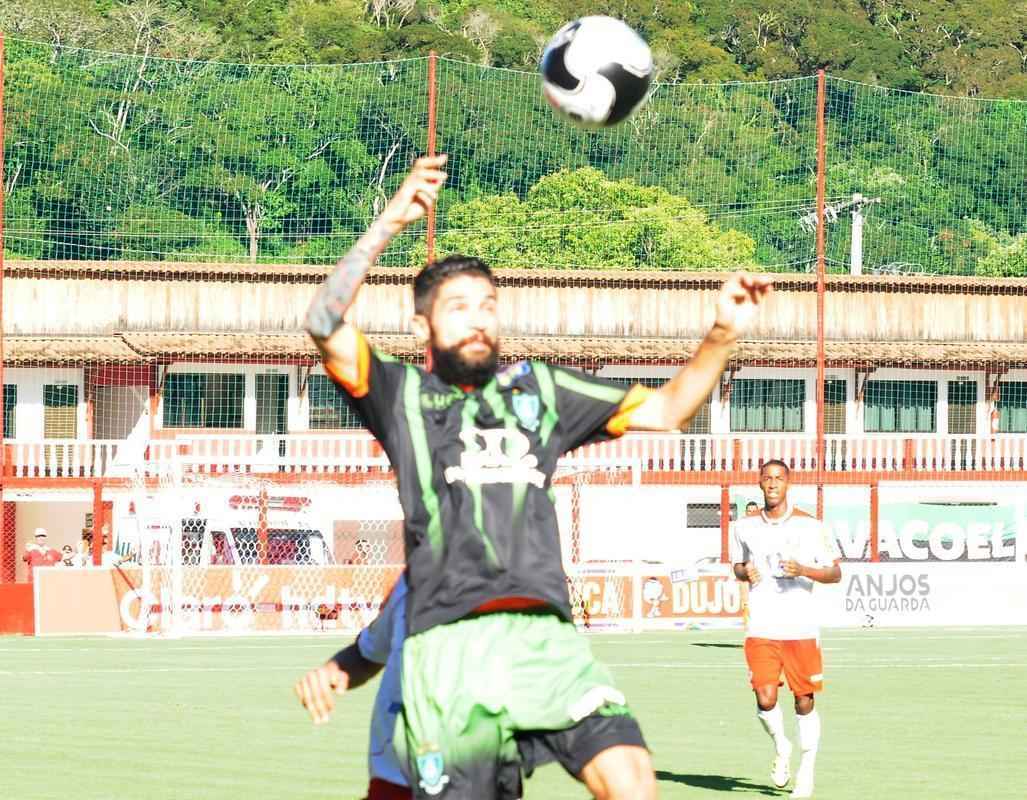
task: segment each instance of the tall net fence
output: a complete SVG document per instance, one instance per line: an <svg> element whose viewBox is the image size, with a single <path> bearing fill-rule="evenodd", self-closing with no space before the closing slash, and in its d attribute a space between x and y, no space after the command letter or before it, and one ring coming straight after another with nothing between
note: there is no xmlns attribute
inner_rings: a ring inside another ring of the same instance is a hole
<svg viewBox="0 0 1027 800"><path fill-rule="evenodd" d="M24 582L37 565L102 563L121 570L126 593L150 581L150 594L127 603L136 630L252 628L353 628L388 589L402 563L401 521L388 460L331 382L301 325L306 305L327 270L378 213L416 155L431 148L450 154L449 181L432 223L407 231L366 279L353 312L376 348L420 364L424 355L408 330L411 276L432 252L479 254L496 267L503 305L504 363L534 357L591 371L616 383L658 386L688 359L713 320L714 296L725 272L741 267L775 273L776 293L687 431L635 435L568 454L555 485L575 613L583 626L646 617L689 625L695 611L741 613L718 571L729 557L729 525L762 501L756 482L761 464L779 458L793 470L796 504L827 519L848 561L1024 561L1027 438L1027 103L911 94L828 78L717 85L660 85L634 118L614 130L585 132L558 120L540 97L537 76L433 58L342 66L251 66L121 56L7 39L3 67L3 519L0 531L0 581ZM262 575L276 591L221 615L236 583L249 592ZM169 464L181 471L180 489L159 483ZM627 555L614 548L623 529L633 533ZM162 585L175 585L165 613Z"/></svg>
<svg viewBox="0 0 1027 800"><path fill-rule="evenodd" d="M554 116L540 95L537 76L441 59L433 72L427 59L340 66L252 66L125 56L8 39L5 66L6 251L10 258L331 263L378 212L415 154L425 152L430 137L451 156L449 188L439 209L439 248L474 250L507 267L694 269L756 267L774 271L810 271L815 260L817 79L714 85L658 85L641 111L619 128L594 133L575 129ZM828 259L830 271L851 271L854 257L866 272L983 275L1011 274L1008 259L1022 258L1025 193L1027 103L912 94L830 78L826 88ZM425 257L422 229L392 247L385 263L416 265Z"/></svg>

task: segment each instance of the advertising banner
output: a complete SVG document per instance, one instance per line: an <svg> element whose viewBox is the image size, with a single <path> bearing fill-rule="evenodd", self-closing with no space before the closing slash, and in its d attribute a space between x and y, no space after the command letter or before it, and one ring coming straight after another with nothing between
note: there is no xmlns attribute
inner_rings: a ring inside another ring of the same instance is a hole
<svg viewBox="0 0 1027 800"><path fill-rule="evenodd" d="M833 627L954 626L963 625L1023 625L1027 620L1027 570L1012 564L906 562L873 564L846 563L842 565L843 575L840 584L816 586L818 604L823 610L822 625Z"/></svg>
<svg viewBox="0 0 1027 800"><path fill-rule="evenodd" d="M119 615L124 630L135 632L167 630L175 626L184 632L226 631L236 633L284 631L358 630L375 618L402 567L352 566L287 566L267 565L246 567L183 567L179 577L167 569L151 568L147 577L140 568L119 568L112 571ZM178 620L172 618L171 607L181 608Z"/></svg>

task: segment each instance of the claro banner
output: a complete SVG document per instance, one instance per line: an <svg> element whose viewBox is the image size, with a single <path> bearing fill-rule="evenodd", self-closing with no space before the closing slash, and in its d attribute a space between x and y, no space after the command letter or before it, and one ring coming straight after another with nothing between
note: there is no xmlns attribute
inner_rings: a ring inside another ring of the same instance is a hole
<svg viewBox="0 0 1027 800"><path fill-rule="evenodd" d="M1017 564L927 563L842 564L843 577L839 584L817 587L818 604L823 611L822 624L828 627L878 627L972 625L1022 625L1027 619L1027 569Z"/></svg>

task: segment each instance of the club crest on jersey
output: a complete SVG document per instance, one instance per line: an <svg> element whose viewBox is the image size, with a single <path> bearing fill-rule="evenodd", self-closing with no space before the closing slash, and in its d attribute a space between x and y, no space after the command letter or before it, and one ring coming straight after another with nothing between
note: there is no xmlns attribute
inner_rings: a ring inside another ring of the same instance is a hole
<svg viewBox="0 0 1027 800"><path fill-rule="evenodd" d="M517 393L512 396L511 400L514 412L522 426L533 433L538 429L541 406L540 398L535 394Z"/></svg>
<svg viewBox="0 0 1027 800"><path fill-rule="evenodd" d="M416 760L417 770L420 776L419 785L428 795L433 796L440 794L451 779L444 772L444 763L442 754L437 750L430 750L417 756Z"/></svg>
<svg viewBox="0 0 1027 800"><path fill-rule="evenodd" d="M530 371L530 364L526 361L519 361L501 370L496 376L496 380L500 387L507 388L513 384L518 378L526 376Z"/></svg>
<svg viewBox="0 0 1027 800"><path fill-rule="evenodd" d="M530 452L531 444L527 436L519 430L502 428L492 429L467 428L460 435L465 447L460 457L460 466L448 466L443 473L448 484L462 481L470 485L501 483L529 483L542 489L547 477L537 469L539 459Z"/></svg>

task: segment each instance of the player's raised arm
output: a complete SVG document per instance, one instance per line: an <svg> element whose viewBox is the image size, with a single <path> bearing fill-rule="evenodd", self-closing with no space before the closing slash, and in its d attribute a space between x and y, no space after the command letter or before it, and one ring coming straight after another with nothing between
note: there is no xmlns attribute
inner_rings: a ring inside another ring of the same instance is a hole
<svg viewBox="0 0 1027 800"><path fill-rule="evenodd" d="M418 158L411 171L382 213L339 262L317 292L307 312L305 326L334 375L345 377L356 374L359 342L355 327L346 322L346 315L366 274L393 238L409 225L425 216L435 203L446 178L444 170L447 155Z"/></svg>
<svg viewBox="0 0 1027 800"><path fill-rule="evenodd" d="M629 430L673 430L685 427L702 406L720 378L733 351L738 338L747 328L759 307L773 289L769 277L739 272L733 275L724 283L718 296L716 321L687 365L646 399L630 416Z"/></svg>

